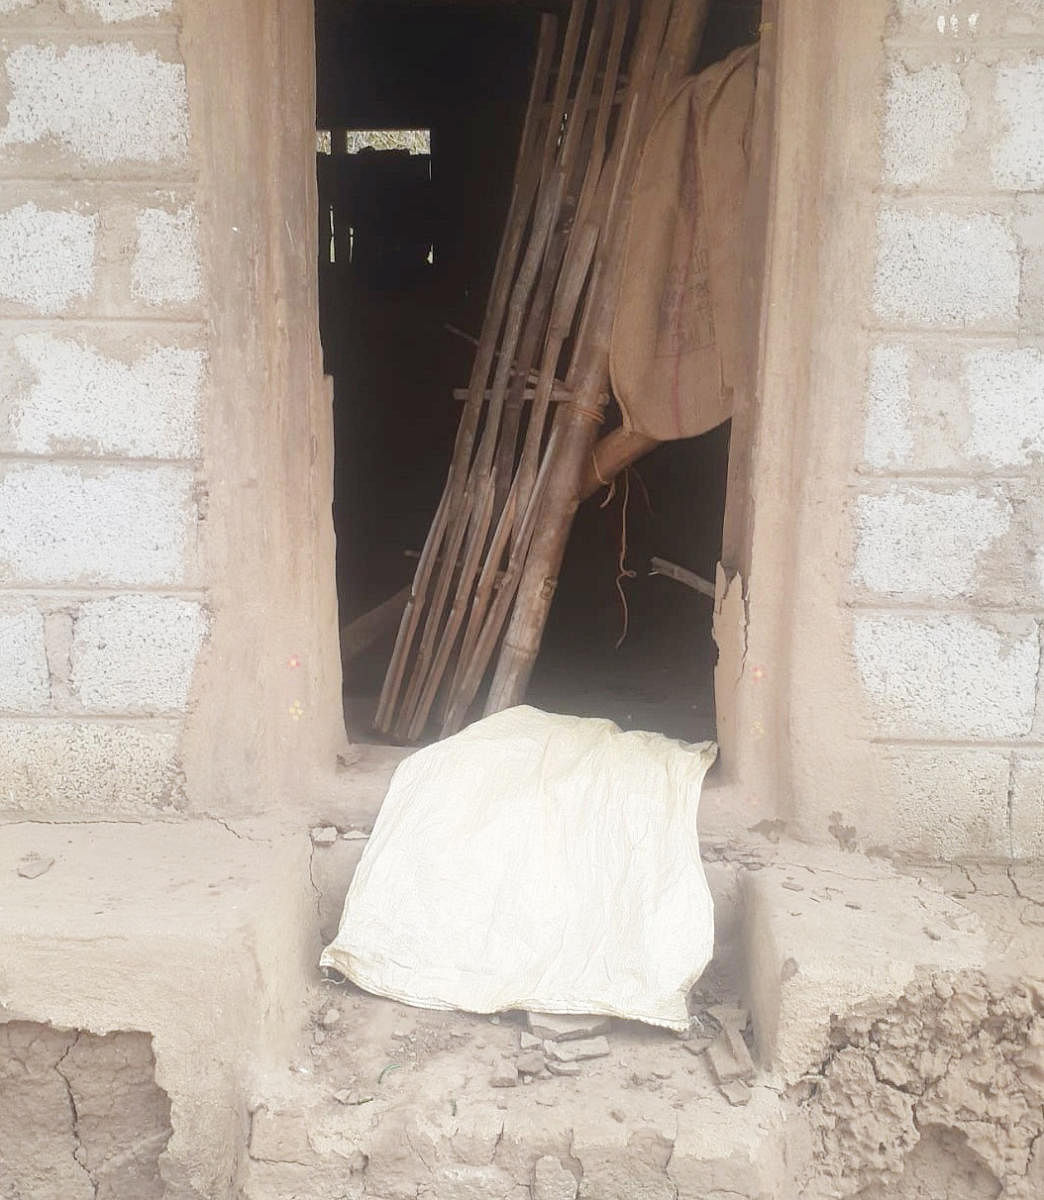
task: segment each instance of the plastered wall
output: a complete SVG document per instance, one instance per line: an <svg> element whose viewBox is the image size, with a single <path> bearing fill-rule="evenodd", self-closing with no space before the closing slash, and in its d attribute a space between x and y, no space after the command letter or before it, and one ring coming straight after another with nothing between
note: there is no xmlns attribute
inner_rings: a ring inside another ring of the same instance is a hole
<svg viewBox="0 0 1044 1200"><path fill-rule="evenodd" d="M749 554L718 606L737 713L728 733L739 741L738 797L752 815L768 809L806 836L872 849L934 855L1036 856L1044 852L1044 703L1040 683L1044 575L1044 5L1038 0L881 0L830 7L794 0L779 6L774 191L752 482L754 512ZM740 650L727 634L727 621L740 628Z"/></svg>
<svg viewBox="0 0 1044 1200"><path fill-rule="evenodd" d="M341 743L329 501L329 398L320 375L315 313L311 6L152 0L0 0L0 808L10 814L75 818L267 811L296 803L315 773L332 772Z"/></svg>

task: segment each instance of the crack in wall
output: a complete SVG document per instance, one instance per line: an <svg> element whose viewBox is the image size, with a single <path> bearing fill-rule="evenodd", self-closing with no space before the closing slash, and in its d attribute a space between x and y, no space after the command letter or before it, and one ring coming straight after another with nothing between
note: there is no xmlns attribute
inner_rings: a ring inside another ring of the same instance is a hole
<svg viewBox="0 0 1044 1200"><path fill-rule="evenodd" d="M73 1158L86 1177L96 1200L99 1193L99 1182L89 1168L86 1161L86 1151L80 1135L80 1116L70 1079L62 1069L66 1059L72 1052L79 1042L81 1035L79 1030L55 1065L55 1071L63 1082L68 1099L72 1120L72 1135L74 1143Z"/></svg>

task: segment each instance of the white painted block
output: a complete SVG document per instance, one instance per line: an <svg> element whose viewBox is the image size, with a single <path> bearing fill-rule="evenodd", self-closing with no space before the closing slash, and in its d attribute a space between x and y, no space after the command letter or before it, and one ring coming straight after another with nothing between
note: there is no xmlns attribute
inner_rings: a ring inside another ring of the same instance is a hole
<svg viewBox="0 0 1044 1200"><path fill-rule="evenodd" d="M0 128L0 146L55 144L64 152L90 164L182 162L188 147L188 108L184 65L163 61L152 51L141 52L128 42L73 45L63 52L52 45L26 44L9 51L5 61L8 83L7 124Z"/></svg>
<svg viewBox="0 0 1044 1200"><path fill-rule="evenodd" d="M166 458L191 458L199 453L199 425L205 356L201 350L153 346L130 363L106 356L75 340L48 333L28 333L15 337L13 360L7 367L0 359L0 413L8 407L10 436L0 427L0 444L7 443L18 452L32 454L71 452ZM21 387L18 380L28 372L33 381Z"/></svg>
<svg viewBox="0 0 1044 1200"><path fill-rule="evenodd" d="M1039 349L986 347L968 353L964 360L964 379L971 422L964 449L969 457L981 460L996 468L1027 465L1044 455L1044 354Z"/></svg>
<svg viewBox="0 0 1044 1200"><path fill-rule="evenodd" d="M968 487L945 491L918 486L897 484L880 494L858 496L855 503L856 551L852 577L856 584L878 594L914 598L948 599L973 593L981 556L1009 531L1012 520L1012 504L997 489L985 490Z"/></svg>
<svg viewBox="0 0 1044 1200"><path fill-rule="evenodd" d="M1032 729L1039 655L1037 623L1029 618L998 619L991 623L970 615L909 616L862 613L854 617L853 652L857 670L866 692L870 717L880 735L963 739L1021 737Z"/></svg>
<svg viewBox="0 0 1044 1200"><path fill-rule="evenodd" d="M189 537L194 522L193 477L190 469L175 467L85 469L73 466L45 463L10 467L0 475L0 582L40 583L171 584L183 582L187 565Z"/></svg>
<svg viewBox="0 0 1044 1200"><path fill-rule="evenodd" d="M997 75L995 99L999 111L1001 128L991 147L991 163L994 182L1000 188L1030 191L1044 189L1044 57L1037 57L1021 64L999 68Z"/></svg>
<svg viewBox="0 0 1044 1200"><path fill-rule="evenodd" d="M879 215L877 263L873 293L874 308L883 321L900 324L957 327L985 323L1013 323L1017 317L1019 298L1019 259L1015 240L1007 222L989 212L966 215L887 208Z"/></svg>
<svg viewBox="0 0 1044 1200"><path fill-rule="evenodd" d="M197 601L153 595L126 594L83 603L75 620L71 656L71 684L86 710L107 712L180 711L186 706L194 666L206 632L208 619Z"/></svg>
<svg viewBox="0 0 1044 1200"><path fill-rule="evenodd" d="M959 139L967 124L971 104L956 70L950 65L933 65L910 72L899 64L892 68L885 99L884 140L885 175L889 182L899 187L909 187L930 182L953 163Z"/></svg>
<svg viewBox="0 0 1044 1200"><path fill-rule="evenodd" d="M194 209L188 205L175 213L153 208L142 210L137 217L137 247L132 266L132 289L134 296L152 306L188 304L199 298L202 286L202 271L198 250L198 224Z"/></svg>
<svg viewBox="0 0 1044 1200"><path fill-rule="evenodd" d="M166 724L110 724L102 722L0 720L0 794L6 811L44 819L84 819L136 817L183 805L182 782L177 762L178 732Z"/></svg>
<svg viewBox="0 0 1044 1200"><path fill-rule="evenodd" d="M0 710L34 712L46 707L50 697L49 673L46 655L43 616L35 606L13 601L0 602Z"/></svg>
<svg viewBox="0 0 1044 1200"><path fill-rule="evenodd" d="M99 222L96 215L82 215L75 212L40 210L35 203L29 202L0 214L0 298L24 304L43 314L54 314L65 310L76 299L87 297L94 287L95 238Z"/></svg>

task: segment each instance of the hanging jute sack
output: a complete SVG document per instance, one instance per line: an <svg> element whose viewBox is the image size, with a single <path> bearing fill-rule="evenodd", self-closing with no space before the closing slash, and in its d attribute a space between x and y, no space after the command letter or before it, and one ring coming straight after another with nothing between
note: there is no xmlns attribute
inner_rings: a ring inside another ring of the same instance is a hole
<svg viewBox="0 0 1044 1200"><path fill-rule="evenodd" d="M627 240L624 274L612 331L610 358L612 388L623 412L624 427L662 441L699 435L731 416L736 388L742 387L744 342L741 328L742 224L749 169L749 145L756 77L757 47L747 46L685 82L677 90L654 125L644 149L635 188Z"/></svg>

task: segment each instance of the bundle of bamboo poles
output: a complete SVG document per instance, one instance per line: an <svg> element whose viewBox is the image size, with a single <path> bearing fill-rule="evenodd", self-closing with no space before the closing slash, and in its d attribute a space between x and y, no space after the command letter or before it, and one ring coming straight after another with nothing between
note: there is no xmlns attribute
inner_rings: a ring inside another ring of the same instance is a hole
<svg viewBox="0 0 1044 1200"><path fill-rule="evenodd" d="M521 701L535 661L571 525L609 395L609 341L623 261L631 192L645 135L675 86L690 68L705 20L709 0L574 0L564 30L553 16L542 16L529 101L518 153L511 200L446 485L420 558L380 697L376 728L407 742L421 738L436 711L443 736L459 729L468 717L499 645L499 656L486 704L489 713Z"/></svg>

